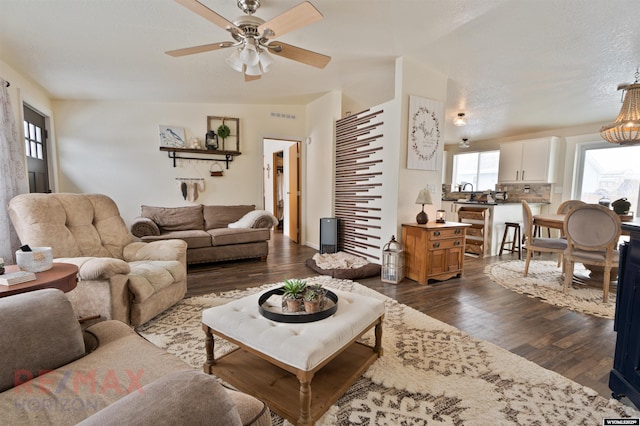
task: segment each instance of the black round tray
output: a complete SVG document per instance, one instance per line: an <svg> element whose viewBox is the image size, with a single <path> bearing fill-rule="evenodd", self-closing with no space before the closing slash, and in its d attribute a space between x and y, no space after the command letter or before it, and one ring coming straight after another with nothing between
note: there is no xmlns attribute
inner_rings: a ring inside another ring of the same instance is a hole
<svg viewBox="0 0 640 426"><path fill-rule="evenodd" d="M328 290L325 297L332 302L324 309L318 312L314 313L297 312L293 313L281 312L275 312L264 308L263 305L272 295L282 295L285 290L281 287L266 292L260 296L258 301L260 314L266 318L275 321L289 323L302 323L318 321L326 318L334 314L337 310L338 296L334 293Z"/></svg>

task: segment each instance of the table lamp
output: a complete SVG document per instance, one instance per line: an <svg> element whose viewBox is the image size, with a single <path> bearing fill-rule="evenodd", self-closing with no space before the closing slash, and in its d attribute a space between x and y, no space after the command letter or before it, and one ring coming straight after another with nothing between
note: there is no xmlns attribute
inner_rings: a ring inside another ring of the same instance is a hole
<svg viewBox="0 0 640 426"><path fill-rule="evenodd" d="M415 203L422 205L422 210L416 217L416 222L419 224L426 224L428 221L428 216L424 209L424 204L432 204L431 195L429 189L423 188L419 193Z"/></svg>

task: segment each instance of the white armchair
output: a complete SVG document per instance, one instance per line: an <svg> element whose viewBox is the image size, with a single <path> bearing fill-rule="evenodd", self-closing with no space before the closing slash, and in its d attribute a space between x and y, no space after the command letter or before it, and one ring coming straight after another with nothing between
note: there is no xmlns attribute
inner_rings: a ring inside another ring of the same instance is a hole
<svg viewBox="0 0 640 426"><path fill-rule="evenodd" d="M79 267L79 284L68 296L78 316L100 315L107 319L115 319L135 326L142 324L182 299L186 292L186 243L181 240L167 240L148 243L134 242L113 200L104 195L59 193L55 194L22 194L12 199L9 204L9 214L22 244L51 247L55 262L73 263Z"/></svg>

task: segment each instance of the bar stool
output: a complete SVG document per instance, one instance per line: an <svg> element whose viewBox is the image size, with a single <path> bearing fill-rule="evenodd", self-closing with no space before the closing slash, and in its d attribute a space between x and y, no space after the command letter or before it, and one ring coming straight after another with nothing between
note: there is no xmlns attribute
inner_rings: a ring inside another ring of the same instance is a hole
<svg viewBox="0 0 640 426"><path fill-rule="evenodd" d="M518 253L518 259L522 259L521 242L521 231L520 224L516 222L505 222L505 228L499 253L499 256L502 256L503 251L516 252ZM513 228L513 237L511 241L507 241L508 234L510 228ZM505 244L509 246L509 248L505 248Z"/></svg>

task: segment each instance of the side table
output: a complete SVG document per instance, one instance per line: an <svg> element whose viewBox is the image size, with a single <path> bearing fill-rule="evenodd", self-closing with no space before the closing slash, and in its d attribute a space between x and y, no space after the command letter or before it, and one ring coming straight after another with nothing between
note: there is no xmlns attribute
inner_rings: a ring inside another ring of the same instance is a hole
<svg viewBox="0 0 640 426"><path fill-rule="evenodd" d="M52 269L45 271L35 273L37 279L27 282L8 286L0 285L0 297L5 297L21 293L47 288L56 288L66 292L73 290L77 284L77 277L78 269L76 265L64 263L53 263ZM7 273L19 271L18 265L9 265L5 267Z"/></svg>
<svg viewBox="0 0 640 426"><path fill-rule="evenodd" d="M451 222L441 223L429 222L425 224L402 224L402 241L405 257L405 277L424 285L431 279L440 281L449 279L455 276L461 276L464 268L464 261L466 228L472 225L465 223Z"/></svg>

